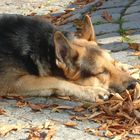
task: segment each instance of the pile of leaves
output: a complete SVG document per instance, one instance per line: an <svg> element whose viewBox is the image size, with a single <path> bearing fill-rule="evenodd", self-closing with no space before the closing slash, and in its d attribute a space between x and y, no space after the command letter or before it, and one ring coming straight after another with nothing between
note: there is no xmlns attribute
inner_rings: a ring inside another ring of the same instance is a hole
<svg viewBox="0 0 140 140"><path fill-rule="evenodd" d="M90 14L90 11L96 11L98 7L99 7L103 4L104 0L99 0L98 2L94 3L95 0L77 0L75 1L70 3L70 5L75 5L74 7L70 8L66 8L64 12L59 14L54 14L58 12L59 13L57 10L58 9L51 10L50 13L39 16L42 18L44 18L48 20L55 25L59 26L62 25L63 25L70 22L74 22L78 20L78 21L82 19L78 19L83 15L86 14ZM33 16L37 15L37 13L31 12L31 13L27 15L29 16ZM89 5L91 4L93 3L93 5Z"/></svg>
<svg viewBox="0 0 140 140"><path fill-rule="evenodd" d="M105 136L112 138L112 137L120 135L119 136L120 138L124 138L125 137L129 134L140 134L140 86L138 83L135 89L136 90L127 91L122 94L123 95L116 94L118 93L114 94L113 95L110 99L110 100L104 102L100 102L96 104L95 104L91 107L93 110L93 115L96 108L97 109L99 114L95 115L89 119L97 122L101 124L101 125L97 130L89 128L85 130L87 131L85 132L93 133L94 135ZM103 134L101 133L104 129L105 133Z"/></svg>

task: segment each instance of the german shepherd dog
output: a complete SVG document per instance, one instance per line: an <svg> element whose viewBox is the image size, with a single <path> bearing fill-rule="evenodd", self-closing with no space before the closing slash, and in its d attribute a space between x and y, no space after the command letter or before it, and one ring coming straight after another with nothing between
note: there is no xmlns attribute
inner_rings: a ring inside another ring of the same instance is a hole
<svg viewBox="0 0 140 140"><path fill-rule="evenodd" d="M13 96L17 95L28 96L49 96L54 93L60 95L68 95L77 97L82 100L95 101L100 98L104 98L110 95L108 88L120 93L128 88L132 88L135 86L136 80L132 78L129 74L116 64L113 58L104 50L99 47L96 41L95 33L89 16L85 17L83 30L81 33L81 37L74 37L71 33L65 32L63 33L57 29L45 20L34 17L30 17L19 15L9 15L5 14L0 16L0 96Z"/></svg>

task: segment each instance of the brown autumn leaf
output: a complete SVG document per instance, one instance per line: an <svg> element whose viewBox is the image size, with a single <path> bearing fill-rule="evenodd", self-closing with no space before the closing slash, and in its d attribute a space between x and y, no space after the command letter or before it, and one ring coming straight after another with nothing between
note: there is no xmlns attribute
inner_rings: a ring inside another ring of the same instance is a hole
<svg viewBox="0 0 140 140"><path fill-rule="evenodd" d="M68 13L69 12L71 12L75 11L75 8L68 8L64 10L64 11Z"/></svg>
<svg viewBox="0 0 140 140"><path fill-rule="evenodd" d="M109 13L108 11L103 11L102 16L106 21L111 22L112 22L112 17Z"/></svg>
<svg viewBox="0 0 140 140"><path fill-rule="evenodd" d="M131 114L134 109L134 106L132 101L130 100L126 101L124 101L122 106L122 110L127 113L130 114Z"/></svg>
<svg viewBox="0 0 140 140"><path fill-rule="evenodd" d="M26 15L29 16L34 16L38 14L36 12L32 12L29 14Z"/></svg>
<svg viewBox="0 0 140 140"><path fill-rule="evenodd" d="M81 106L77 106L75 107L74 108L75 113L76 112L80 112L85 110L86 109Z"/></svg>
<svg viewBox="0 0 140 140"><path fill-rule="evenodd" d="M43 126L43 128L48 129L52 128L55 124L55 122L51 120L50 120L46 122L45 122Z"/></svg>
<svg viewBox="0 0 140 140"><path fill-rule="evenodd" d="M130 137L126 137L129 139L127 140L140 140L140 137L132 137L134 138Z"/></svg>
<svg viewBox="0 0 140 140"><path fill-rule="evenodd" d="M13 131L19 130L23 128L23 126L19 124L12 124L0 123L0 136L4 136L9 132L13 130L15 130Z"/></svg>
<svg viewBox="0 0 140 140"><path fill-rule="evenodd" d="M39 131L36 129L37 130L33 129L35 130L31 130L28 137L28 140L40 140L41 136Z"/></svg>
<svg viewBox="0 0 140 140"><path fill-rule="evenodd" d="M111 132L112 131L106 130L104 135L107 137L111 138L111 137L115 135Z"/></svg>
<svg viewBox="0 0 140 140"><path fill-rule="evenodd" d="M132 134L140 134L140 125L136 126L135 125L132 129Z"/></svg>
<svg viewBox="0 0 140 140"><path fill-rule="evenodd" d="M34 104L30 102L29 101L28 106L34 111L40 111L45 108L48 108L50 106L46 104Z"/></svg>
<svg viewBox="0 0 140 140"><path fill-rule="evenodd" d="M57 96L57 98L65 100L70 100L72 99L68 96Z"/></svg>
<svg viewBox="0 0 140 140"><path fill-rule="evenodd" d="M140 51L136 51L138 52L134 52L133 55L136 56L140 56Z"/></svg>
<svg viewBox="0 0 140 140"><path fill-rule="evenodd" d="M139 119L140 119L140 111L136 110L133 111L133 112L136 118Z"/></svg>
<svg viewBox="0 0 140 140"><path fill-rule="evenodd" d="M67 110L72 109L74 108L71 106L62 106L64 105L60 106L62 105L58 106L57 105L56 109L61 109L66 110L69 109Z"/></svg>
<svg viewBox="0 0 140 140"><path fill-rule="evenodd" d="M55 133L56 131L55 127L53 126L55 125L54 121L50 120L41 125L34 127L31 128L30 131L28 138L30 140L51 140L51 139Z"/></svg>
<svg viewBox="0 0 140 140"><path fill-rule="evenodd" d="M129 45L129 49L130 48L136 51L140 51L140 44L136 43L130 43Z"/></svg>
<svg viewBox="0 0 140 140"><path fill-rule="evenodd" d="M118 93L110 93L114 96L111 97L111 100L117 100L124 101L124 100L120 94Z"/></svg>
<svg viewBox="0 0 140 140"><path fill-rule="evenodd" d="M97 117L97 116L102 114L104 112L102 111L97 111L99 112L95 112L87 117L89 118L87 119L91 119Z"/></svg>
<svg viewBox="0 0 140 140"><path fill-rule="evenodd" d="M112 132L112 133L121 134L123 132L125 132L126 126L125 125L117 124L116 125L112 125L108 126L108 130Z"/></svg>
<svg viewBox="0 0 140 140"><path fill-rule="evenodd" d="M70 118L71 120L75 120L82 121L87 120L87 117L79 116L71 116Z"/></svg>
<svg viewBox="0 0 140 140"><path fill-rule="evenodd" d="M134 94L134 98L133 96L134 100L140 99L140 84L137 83L135 89Z"/></svg>
<svg viewBox="0 0 140 140"><path fill-rule="evenodd" d="M136 100L134 100L133 103L134 109L139 109L140 107L140 99Z"/></svg>
<svg viewBox="0 0 140 140"><path fill-rule="evenodd" d="M53 127L51 128L50 129L47 134L46 138L43 140L51 140L54 135L55 135L56 131L57 130Z"/></svg>
<svg viewBox="0 0 140 140"><path fill-rule="evenodd" d="M107 123L102 124L98 129L101 130L107 130L108 128L108 127Z"/></svg>
<svg viewBox="0 0 140 140"><path fill-rule="evenodd" d="M91 128L87 128L86 127L85 132L91 134L95 136L101 136L100 131L96 130L98 129Z"/></svg>
<svg viewBox="0 0 140 140"><path fill-rule="evenodd" d="M115 136L110 140L123 140L127 138L125 137L129 134L127 132L123 132L120 134Z"/></svg>
<svg viewBox="0 0 140 140"><path fill-rule="evenodd" d="M65 122L64 125L69 127L73 127L77 126L77 123L75 122Z"/></svg>
<svg viewBox="0 0 140 140"><path fill-rule="evenodd" d="M21 101L17 101L16 106L20 108L27 106L27 102L26 102L22 100Z"/></svg>
<svg viewBox="0 0 140 140"><path fill-rule="evenodd" d="M6 111L2 109L0 109L0 115L5 115L6 113Z"/></svg>
<svg viewBox="0 0 140 140"><path fill-rule="evenodd" d="M140 69L140 65L135 65L134 68L139 69Z"/></svg>

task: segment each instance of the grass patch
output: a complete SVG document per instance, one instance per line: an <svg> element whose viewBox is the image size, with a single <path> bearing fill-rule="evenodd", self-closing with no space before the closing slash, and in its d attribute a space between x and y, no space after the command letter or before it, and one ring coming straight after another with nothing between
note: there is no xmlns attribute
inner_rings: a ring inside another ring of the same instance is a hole
<svg viewBox="0 0 140 140"><path fill-rule="evenodd" d="M126 21L122 18L120 18L118 19L113 21L113 23L120 24L121 25Z"/></svg>
<svg viewBox="0 0 140 140"><path fill-rule="evenodd" d="M130 39L129 37L123 36L122 38L122 42L128 43L129 44L134 43L134 40Z"/></svg>
<svg viewBox="0 0 140 140"><path fill-rule="evenodd" d="M92 24L96 25L104 24L106 23L102 21L98 21Z"/></svg>
<svg viewBox="0 0 140 140"><path fill-rule="evenodd" d="M125 36L126 34L126 30L121 28L118 30L118 32L121 36Z"/></svg>

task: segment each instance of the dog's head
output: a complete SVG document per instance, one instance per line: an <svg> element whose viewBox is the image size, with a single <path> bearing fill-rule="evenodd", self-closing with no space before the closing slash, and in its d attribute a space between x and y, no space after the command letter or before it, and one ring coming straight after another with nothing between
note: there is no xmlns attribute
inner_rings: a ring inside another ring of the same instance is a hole
<svg viewBox="0 0 140 140"><path fill-rule="evenodd" d="M96 41L96 38L93 26L91 20L89 16L86 16L84 21L84 25L82 33L80 38L75 38L71 40L70 40L64 36L61 32L56 32L54 36L55 47L55 51L57 58L56 62L57 66L63 70L66 77L67 78L78 84L82 85L93 86L99 86L108 89L112 89L117 92L121 92L128 88L132 88L135 86L136 80L135 80L124 70L120 67L110 55L109 53L99 47Z"/></svg>

